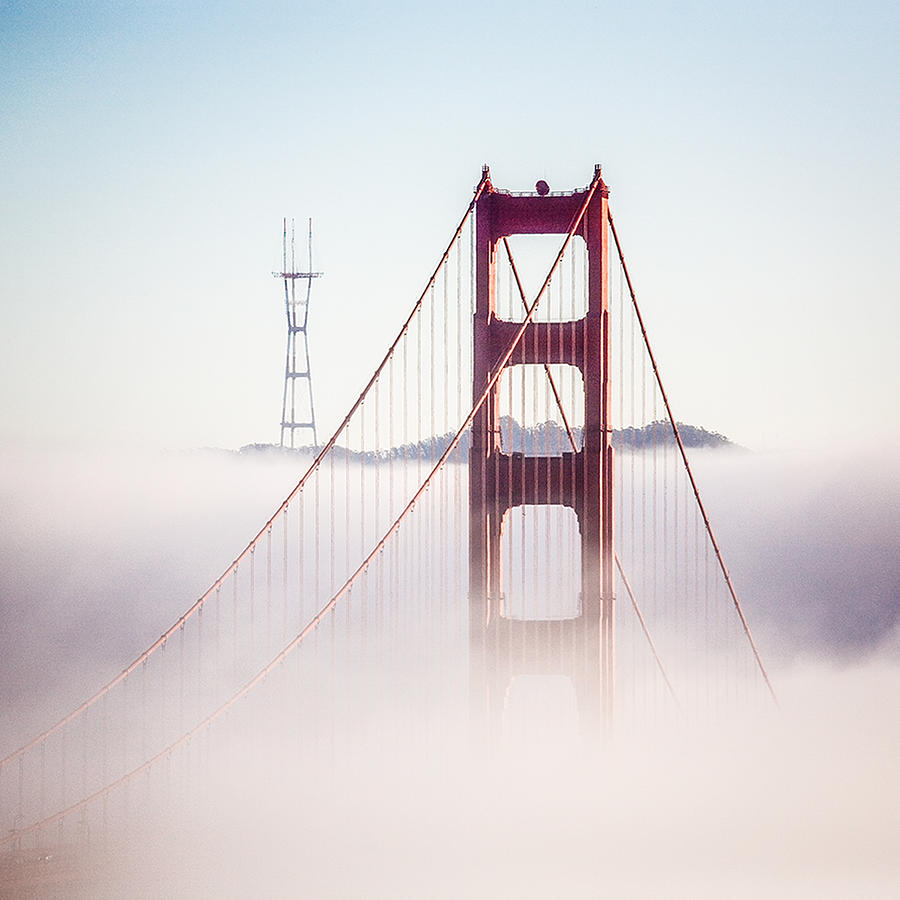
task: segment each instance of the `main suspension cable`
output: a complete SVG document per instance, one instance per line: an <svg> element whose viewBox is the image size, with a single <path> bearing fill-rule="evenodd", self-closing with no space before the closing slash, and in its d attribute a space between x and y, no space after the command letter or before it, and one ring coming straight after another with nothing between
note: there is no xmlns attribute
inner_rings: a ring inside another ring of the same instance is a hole
<svg viewBox="0 0 900 900"><path fill-rule="evenodd" d="M778 699L761 658L731 579L700 495L698 487L689 463L684 443L670 405L650 343L624 257L611 212L608 212L608 219L637 320L663 402L685 470L721 571L755 660L774 702L778 705Z"/></svg>
<svg viewBox="0 0 900 900"><path fill-rule="evenodd" d="M257 544L300 492L328 455L390 360L418 312L473 211L478 200L490 182L488 172L484 171L475 189L474 195L438 263L394 341L357 399L331 437L322 448L304 475L263 527L204 594L164 633L119 674L72 711L21 747L0 760L0 770L64 727L97 702L125 679L191 619L208 599L220 589L227 578L236 572L241 562L254 551Z"/></svg>
<svg viewBox="0 0 900 900"><path fill-rule="evenodd" d="M634 611L638 619L653 656L671 695L677 704L678 700L669 679L636 598L628 580L618 554L614 548L614 559ZM578 454L579 449L567 417L549 365L545 362L543 366L573 451ZM525 292L516 267L508 240L504 236L503 241L510 265L523 305L528 308Z"/></svg>
<svg viewBox="0 0 900 900"><path fill-rule="evenodd" d="M240 689L192 729L137 767L69 807L0 840L0 846L59 821L74 812L84 809L96 800L106 796L185 744L229 710L270 674L328 616L380 553L428 488L431 482L447 461L495 386L509 359L515 351L532 319L571 238L580 224L601 178L597 172L588 190L582 207L574 218L561 249L509 347L502 355L489 382L440 458L411 499L365 559L342 586L293 639ZM483 177L476 198L487 180ZM343 430L343 424L336 434Z"/></svg>

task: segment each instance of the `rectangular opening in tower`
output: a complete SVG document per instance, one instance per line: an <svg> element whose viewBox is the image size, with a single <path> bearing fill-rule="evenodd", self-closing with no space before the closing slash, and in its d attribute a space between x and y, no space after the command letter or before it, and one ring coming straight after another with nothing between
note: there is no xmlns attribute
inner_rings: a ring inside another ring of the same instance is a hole
<svg viewBox="0 0 900 900"><path fill-rule="evenodd" d="M496 272L495 297L497 318L508 321L521 322L525 320L526 306L534 302L563 244L564 235L552 234L521 234L502 239L496 245ZM539 302L533 322L562 322L579 320L585 316L587 309L587 255L585 241L578 235L574 235Z"/></svg>
<svg viewBox="0 0 900 900"><path fill-rule="evenodd" d="M523 453L527 456L559 456L564 453L576 452L582 450L585 400L583 375L578 367L561 364L525 364L507 367L500 380L499 407L502 450L506 453Z"/></svg>
<svg viewBox="0 0 900 900"><path fill-rule="evenodd" d="M578 520L573 508L554 505L524 505L511 508L504 516L501 541L503 602L501 612L505 618L533 621L541 621L577 618L581 613L581 542Z"/></svg>

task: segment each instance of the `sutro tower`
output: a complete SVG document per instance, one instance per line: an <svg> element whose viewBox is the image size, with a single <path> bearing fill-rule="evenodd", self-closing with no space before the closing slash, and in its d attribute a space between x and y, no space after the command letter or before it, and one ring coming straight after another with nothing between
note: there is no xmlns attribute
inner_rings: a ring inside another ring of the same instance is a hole
<svg viewBox="0 0 900 900"><path fill-rule="evenodd" d="M292 219L290 250L290 269L288 263L287 221L285 217L283 233L283 268L281 272L273 272L274 277L282 279L284 284L285 308L288 327L280 445L285 447L285 434L289 432L289 447L295 448L295 432L299 429L311 429L313 446L317 446L317 440L307 330L312 279L320 277L324 273L312 271L312 219L309 220L309 266L307 272L296 271L294 245L294 223ZM302 367L298 369L297 335L302 336L301 363ZM306 282L306 290L301 289L298 296L296 289L298 279ZM298 387L298 381L305 382L306 388Z"/></svg>

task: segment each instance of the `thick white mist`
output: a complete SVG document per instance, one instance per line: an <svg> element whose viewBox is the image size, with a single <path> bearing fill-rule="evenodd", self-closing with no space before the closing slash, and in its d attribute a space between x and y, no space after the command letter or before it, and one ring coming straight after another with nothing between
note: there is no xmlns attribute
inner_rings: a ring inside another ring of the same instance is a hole
<svg viewBox="0 0 900 900"><path fill-rule="evenodd" d="M432 758L371 753L359 767L293 771L289 748L279 748L280 764L272 766L272 747L242 741L231 774L193 786L189 801L147 815L144 828L127 844L115 847L115 866L101 865L88 896L193 897L442 898L590 898L599 896L703 898L892 896L900 870L895 850L900 818L900 788L895 777L900 718L880 700L900 690L900 668L881 660L845 669L804 667L781 673L782 710L679 731L660 729L587 752L566 742L543 741L539 749L508 746L488 759L468 757L463 746Z"/></svg>
<svg viewBox="0 0 900 900"><path fill-rule="evenodd" d="M465 734L449 732L440 753L424 753L361 743L352 765L300 765L302 754L259 730L215 750L224 755L171 802L146 808L135 834L98 857L88 897L545 898L648 897L890 897L899 881L900 785L895 773L900 743L900 636L898 632L896 463L873 453L864 466L831 461L707 455L696 462L702 489L780 698L780 710L733 711L713 723L663 725L589 749L577 746L566 710L554 710L554 729L525 744L506 744L490 758L471 757ZM27 458L7 452L2 469L2 593L2 752L9 751L119 671L199 595L259 528L299 475L289 463L203 454L165 459L102 459L49 455Z"/></svg>

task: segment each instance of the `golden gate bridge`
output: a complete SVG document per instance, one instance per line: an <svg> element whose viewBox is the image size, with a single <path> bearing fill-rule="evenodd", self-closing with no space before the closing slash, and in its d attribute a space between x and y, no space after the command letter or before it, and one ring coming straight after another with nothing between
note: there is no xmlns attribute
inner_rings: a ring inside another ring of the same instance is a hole
<svg viewBox="0 0 900 900"><path fill-rule="evenodd" d="M361 393L292 491L241 553L167 631L81 705L0 761L0 883L26 887L41 880L45 848L86 848L124 831L148 799L186 791L201 772L228 770L230 744L246 734L264 734L289 747L294 764L333 771L380 749L432 753L459 751L460 739L473 754L533 738L546 726L539 717L518 714L515 699L531 677L563 676L585 746L649 722L697 720L744 701L775 696L711 526L642 319L598 166L585 189L555 194L541 181L533 194L497 190L486 166L470 203L407 319Z"/></svg>

